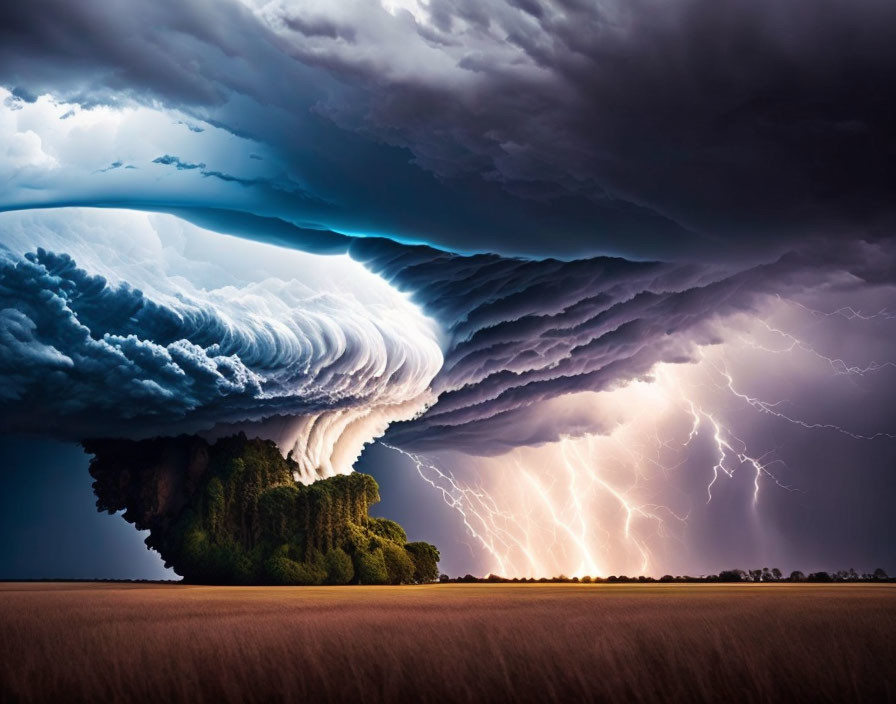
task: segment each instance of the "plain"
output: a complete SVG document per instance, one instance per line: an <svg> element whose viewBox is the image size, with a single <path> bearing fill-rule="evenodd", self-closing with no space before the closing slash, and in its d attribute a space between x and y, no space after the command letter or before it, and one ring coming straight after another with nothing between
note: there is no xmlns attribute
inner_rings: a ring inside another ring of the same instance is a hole
<svg viewBox="0 0 896 704"><path fill-rule="evenodd" d="M528 585L458 584L391 587L208 587L173 584L0 583L0 690L7 701L252 702L285 701L425 702L538 701L822 701L893 700L896 696L896 585L680 585Z"/></svg>

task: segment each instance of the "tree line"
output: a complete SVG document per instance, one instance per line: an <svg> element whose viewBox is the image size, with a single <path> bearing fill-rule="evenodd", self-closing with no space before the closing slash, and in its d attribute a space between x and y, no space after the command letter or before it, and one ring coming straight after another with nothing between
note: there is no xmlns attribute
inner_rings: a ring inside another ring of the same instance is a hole
<svg viewBox="0 0 896 704"><path fill-rule="evenodd" d="M662 577L614 575L607 577L578 576L572 577L561 575L553 577L530 578L508 578L493 574L483 577L478 577L468 574L462 577L450 577L444 573L438 577L441 583L629 583L750 583L799 582L822 583L845 582L896 582L896 578L889 576L883 568L877 568L871 572L859 573L853 568L831 572L822 571L806 573L796 570L785 576L779 568L763 568L752 570L732 569L709 575L693 576L686 575L682 576L664 575Z"/></svg>

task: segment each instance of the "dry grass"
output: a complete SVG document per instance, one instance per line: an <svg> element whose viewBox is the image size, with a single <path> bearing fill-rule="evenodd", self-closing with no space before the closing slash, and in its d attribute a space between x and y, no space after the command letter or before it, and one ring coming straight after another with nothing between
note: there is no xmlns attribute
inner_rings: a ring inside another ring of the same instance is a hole
<svg viewBox="0 0 896 704"><path fill-rule="evenodd" d="M435 585L420 587L272 588L211 588L174 585L0 584L0 693L6 701L268 702L277 701L429 702L434 701L828 701L887 700L896 698L896 585Z"/></svg>

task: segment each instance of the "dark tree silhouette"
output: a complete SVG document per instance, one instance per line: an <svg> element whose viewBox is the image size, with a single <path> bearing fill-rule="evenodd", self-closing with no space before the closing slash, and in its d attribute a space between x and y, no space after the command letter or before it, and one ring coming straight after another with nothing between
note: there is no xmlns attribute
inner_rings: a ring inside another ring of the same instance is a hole
<svg viewBox="0 0 896 704"><path fill-rule="evenodd" d="M719 573L718 577L718 581L723 582L738 582L745 581L746 575L744 571L739 569L733 569L731 570L724 570Z"/></svg>
<svg viewBox="0 0 896 704"><path fill-rule="evenodd" d="M811 582L830 582L834 581L832 576L828 572L822 571L810 573L806 579L806 581Z"/></svg>

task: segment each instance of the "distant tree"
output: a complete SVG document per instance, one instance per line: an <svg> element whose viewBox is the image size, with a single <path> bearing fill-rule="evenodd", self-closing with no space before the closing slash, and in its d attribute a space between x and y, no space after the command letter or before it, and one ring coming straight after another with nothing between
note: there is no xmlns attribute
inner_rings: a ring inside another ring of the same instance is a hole
<svg viewBox="0 0 896 704"><path fill-rule="evenodd" d="M884 569L879 567L879 568L875 569L872 575L872 579L879 581L883 581L888 579L888 574Z"/></svg>
<svg viewBox="0 0 896 704"><path fill-rule="evenodd" d="M809 582L832 582L833 580L832 576L828 572L822 571L818 571L820 572L810 573L806 579Z"/></svg>
<svg viewBox="0 0 896 704"><path fill-rule="evenodd" d="M672 582L674 581L674 577L672 575L666 574L661 577L659 581L665 583Z"/></svg>
<svg viewBox="0 0 896 704"><path fill-rule="evenodd" d="M796 570L797 571L792 571L788 579L789 581L794 582L802 582L806 580L806 576L802 571Z"/></svg>
<svg viewBox="0 0 896 704"><path fill-rule="evenodd" d="M593 581L592 580L591 576L587 575L586 575L581 578L581 582L584 583L590 583Z"/></svg>
<svg viewBox="0 0 896 704"><path fill-rule="evenodd" d="M752 581L756 582L761 581L762 573L762 569L757 569L753 570L749 570L749 576Z"/></svg>
<svg viewBox="0 0 896 704"><path fill-rule="evenodd" d="M445 583L449 582L450 578L448 575L443 573L444 574L440 574L438 579L440 583Z"/></svg>
<svg viewBox="0 0 896 704"><path fill-rule="evenodd" d="M782 574L781 570L777 568L773 568L771 572L774 580L777 581L781 580L783 575Z"/></svg>
<svg viewBox="0 0 896 704"><path fill-rule="evenodd" d="M719 573L718 578L718 582L740 582L745 580L746 576L745 571L738 569L733 569L729 570L724 570Z"/></svg>

